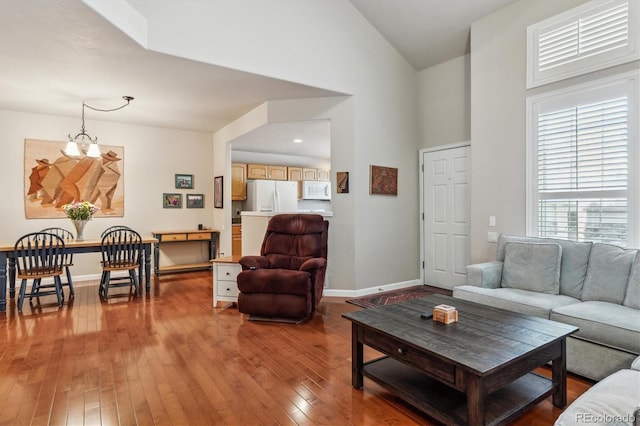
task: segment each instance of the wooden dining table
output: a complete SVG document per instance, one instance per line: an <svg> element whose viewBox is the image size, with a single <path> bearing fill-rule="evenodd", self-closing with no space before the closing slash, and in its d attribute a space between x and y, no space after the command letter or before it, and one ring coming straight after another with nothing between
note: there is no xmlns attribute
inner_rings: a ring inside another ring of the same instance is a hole
<svg viewBox="0 0 640 426"><path fill-rule="evenodd" d="M0 243L0 312L5 312L6 308L7 282L9 282L10 299L15 299L16 269L16 258L14 252L14 243ZM140 281L144 277L146 291L150 292L152 245L158 242L157 238L149 237L143 237L142 241L144 257L139 267L139 273ZM68 252L73 254L101 252L101 239L88 239L83 241L69 241L65 242L65 247Z"/></svg>

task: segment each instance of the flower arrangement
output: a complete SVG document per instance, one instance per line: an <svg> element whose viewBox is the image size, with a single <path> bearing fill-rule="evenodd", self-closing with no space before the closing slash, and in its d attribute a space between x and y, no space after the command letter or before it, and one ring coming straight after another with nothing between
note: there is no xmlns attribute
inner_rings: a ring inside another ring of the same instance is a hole
<svg viewBox="0 0 640 426"><path fill-rule="evenodd" d="M62 206L63 210L68 217L73 220L91 220L93 216L99 209L98 207L87 201L83 201L81 202L75 202L70 204L66 204Z"/></svg>

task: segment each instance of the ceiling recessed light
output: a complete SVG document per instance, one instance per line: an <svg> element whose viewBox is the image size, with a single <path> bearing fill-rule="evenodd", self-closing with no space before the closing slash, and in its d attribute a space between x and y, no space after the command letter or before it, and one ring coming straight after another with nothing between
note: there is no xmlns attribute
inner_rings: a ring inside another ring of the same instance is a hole
<svg viewBox="0 0 640 426"><path fill-rule="evenodd" d="M302 139L296 138L298 139L294 139L293 142L296 143L302 143L303 141Z"/></svg>

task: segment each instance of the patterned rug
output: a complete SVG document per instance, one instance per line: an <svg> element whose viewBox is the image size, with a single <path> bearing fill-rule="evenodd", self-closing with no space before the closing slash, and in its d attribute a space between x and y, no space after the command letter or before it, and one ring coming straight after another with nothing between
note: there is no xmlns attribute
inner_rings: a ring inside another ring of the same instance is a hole
<svg viewBox="0 0 640 426"><path fill-rule="evenodd" d="M451 291L423 285L418 285L401 289L383 292L346 300L346 302L362 307L367 308L391 304L401 302L415 298L423 297L432 294L440 294L451 295Z"/></svg>

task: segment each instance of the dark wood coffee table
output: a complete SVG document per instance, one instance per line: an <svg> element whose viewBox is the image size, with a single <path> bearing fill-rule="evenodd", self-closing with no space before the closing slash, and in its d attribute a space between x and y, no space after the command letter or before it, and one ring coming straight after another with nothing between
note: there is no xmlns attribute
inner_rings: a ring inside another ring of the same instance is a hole
<svg viewBox="0 0 640 426"><path fill-rule="evenodd" d="M352 321L352 386L362 390L365 375L439 422L453 425L465 424L474 425L507 423L551 394L554 406L562 408L566 405L566 336L576 332L579 328L548 320L519 314L441 295L434 295L410 301L352 312L342 315ZM447 325L419 318L421 313L430 311L439 303L458 307L460 321ZM369 346L387 355L364 363L363 345ZM532 373L533 369L552 361L552 379Z"/></svg>

